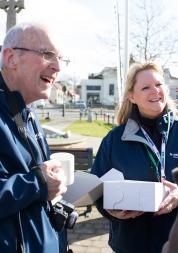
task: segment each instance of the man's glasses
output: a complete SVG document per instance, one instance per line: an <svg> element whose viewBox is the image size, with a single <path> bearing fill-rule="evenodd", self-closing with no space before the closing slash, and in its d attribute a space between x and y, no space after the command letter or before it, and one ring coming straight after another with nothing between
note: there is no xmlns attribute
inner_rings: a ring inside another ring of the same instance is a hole
<svg viewBox="0 0 178 253"><path fill-rule="evenodd" d="M57 56L54 52L50 51L45 51L38 49L31 49L20 47L14 47L11 49L17 50L21 50L29 52L32 52L41 56L42 56L43 60L49 63L55 62L57 60L59 62L64 61L66 64L66 66L69 62L69 60L66 60L61 57L63 56Z"/></svg>

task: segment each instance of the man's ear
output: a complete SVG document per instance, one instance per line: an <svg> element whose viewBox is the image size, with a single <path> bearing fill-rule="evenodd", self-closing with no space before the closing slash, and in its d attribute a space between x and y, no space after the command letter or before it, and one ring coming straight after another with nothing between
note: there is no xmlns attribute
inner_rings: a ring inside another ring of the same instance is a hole
<svg viewBox="0 0 178 253"><path fill-rule="evenodd" d="M133 92L129 91L131 92L128 92L127 96L131 103L135 104L134 95L133 97Z"/></svg>
<svg viewBox="0 0 178 253"><path fill-rule="evenodd" d="M10 48L5 48L3 51L3 56L4 64L10 68L15 68L18 62L18 57L14 50Z"/></svg>

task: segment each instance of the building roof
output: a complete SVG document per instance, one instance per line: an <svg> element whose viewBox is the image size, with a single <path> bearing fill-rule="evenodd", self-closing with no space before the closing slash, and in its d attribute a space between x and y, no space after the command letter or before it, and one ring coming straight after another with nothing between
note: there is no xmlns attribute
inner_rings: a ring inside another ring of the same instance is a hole
<svg viewBox="0 0 178 253"><path fill-rule="evenodd" d="M88 75L88 79L103 79L103 74L105 74L107 72L117 71L117 68L115 67L105 67L98 73L92 73Z"/></svg>

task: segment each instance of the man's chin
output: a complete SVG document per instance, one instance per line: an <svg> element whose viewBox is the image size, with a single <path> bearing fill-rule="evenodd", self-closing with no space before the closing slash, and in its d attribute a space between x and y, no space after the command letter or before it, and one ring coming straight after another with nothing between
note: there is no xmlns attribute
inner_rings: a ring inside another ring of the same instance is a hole
<svg viewBox="0 0 178 253"><path fill-rule="evenodd" d="M44 91L43 90L39 99L49 99L51 91L51 88L48 89Z"/></svg>

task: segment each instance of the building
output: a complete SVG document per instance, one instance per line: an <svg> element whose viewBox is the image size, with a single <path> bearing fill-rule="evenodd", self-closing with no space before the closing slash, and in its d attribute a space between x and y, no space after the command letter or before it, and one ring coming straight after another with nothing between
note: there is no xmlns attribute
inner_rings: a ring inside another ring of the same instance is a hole
<svg viewBox="0 0 178 253"><path fill-rule="evenodd" d="M67 104L71 103L71 102L79 99L79 95L75 93L75 92L72 85L71 85L66 81L58 81L52 86L49 100L50 100L51 103L59 105Z"/></svg>
<svg viewBox="0 0 178 253"><path fill-rule="evenodd" d="M178 71L177 74L175 73L170 69L166 68L164 71L165 75L165 82L168 84L170 92L170 96L175 100L178 100Z"/></svg>
<svg viewBox="0 0 178 253"><path fill-rule="evenodd" d="M80 85L81 89L80 93L82 101L83 100L88 104L92 106L99 106L103 105L108 106L113 106L118 101L117 76L117 68L106 67L99 73L95 74L93 73L88 76L88 79L85 79L81 80Z"/></svg>

